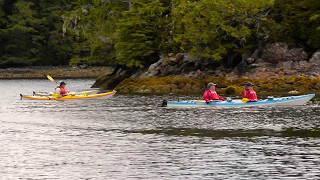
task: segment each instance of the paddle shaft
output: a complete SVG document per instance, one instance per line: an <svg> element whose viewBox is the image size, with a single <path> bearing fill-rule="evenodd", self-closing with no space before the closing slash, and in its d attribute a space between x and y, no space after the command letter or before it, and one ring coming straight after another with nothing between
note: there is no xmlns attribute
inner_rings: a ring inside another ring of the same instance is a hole
<svg viewBox="0 0 320 180"><path fill-rule="evenodd" d="M47 78L51 81L58 85L58 84L51 76L47 75Z"/></svg>

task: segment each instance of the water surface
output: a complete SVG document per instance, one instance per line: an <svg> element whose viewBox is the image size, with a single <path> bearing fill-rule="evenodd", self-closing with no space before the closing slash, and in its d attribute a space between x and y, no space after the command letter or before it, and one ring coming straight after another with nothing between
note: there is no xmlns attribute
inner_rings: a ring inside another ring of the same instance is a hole
<svg viewBox="0 0 320 180"><path fill-rule="evenodd" d="M296 107L256 108L225 108L221 109L213 108L181 108L177 109L157 107L163 99L178 99L174 95L162 96L115 95L112 99L106 100L102 99L67 101L47 101L19 100L19 94L32 94L33 90L44 91L53 91L54 84L47 80L0 80L1 91L0 96L0 145L2 149L0 153L0 173L4 179L183 179L314 179L320 179L320 108L317 101L305 106ZM68 88L77 91L88 90L94 80L67 80ZM181 95L180 99L196 98Z"/></svg>

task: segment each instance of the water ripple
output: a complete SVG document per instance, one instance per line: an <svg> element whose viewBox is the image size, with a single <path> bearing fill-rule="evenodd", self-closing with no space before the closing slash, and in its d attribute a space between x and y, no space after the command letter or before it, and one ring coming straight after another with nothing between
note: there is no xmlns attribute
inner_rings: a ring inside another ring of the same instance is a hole
<svg viewBox="0 0 320 180"><path fill-rule="evenodd" d="M66 101L24 101L19 99L19 93L28 94L37 89L44 91L52 91L52 84L46 80L0 80L1 87L5 87L9 91L0 94L0 144L2 148L0 152L0 173L3 179L320 179L320 134L319 101L317 100L306 106L296 107L236 108L201 108L197 109L189 108L182 108L178 109L158 107L162 99L177 99L177 96L156 96L118 95L108 100ZM69 89L76 91L86 90L93 80L67 80ZM180 99L196 99L202 97L179 96Z"/></svg>

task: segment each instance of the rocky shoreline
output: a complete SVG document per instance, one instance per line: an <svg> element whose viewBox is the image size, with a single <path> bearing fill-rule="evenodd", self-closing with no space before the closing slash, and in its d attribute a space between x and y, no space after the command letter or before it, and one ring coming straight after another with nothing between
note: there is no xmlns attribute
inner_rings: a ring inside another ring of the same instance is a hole
<svg viewBox="0 0 320 180"><path fill-rule="evenodd" d="M151 65L148 70L141 74L139 78L157 77L176 76L180 76L194 78L217 77L226 77L230 79L244 78L259 79L269 77L294 76L320 76L320 51L314 53L310 55L301 48L291 48L285 43L272 43L265 46L263 50L258 49L251 51L243 52L241 57L238 57L239 61L236 65L223 64L218 61L214 61L209 59L202 59L185 53L171 54L162 58L157 62Z"/></svg>
<svg viewBox="0 0 320 180"><path fill-rule="evenodd" d="M208 82L213 82L217 83L217 90L220 94L232 96L240 96L244 89L244 84L247 82L251 82L255 84L255 90L261 95L278 95L301 94L316 93L320 91L320 77L292 76L283 76L278 78L252 79L245 78L231 79L226 79L225 77L209 78L198 79L194 78L168 77L152 78L126 79L119 84L115 89L121 93L148 94L202 94L206 90L206 86Z"/></svg>
<svg viewBox="0 0 320 180"><path fill-rule="evenodd" d="M294 94L317 93L320 91L320 51L310 54L306 52L301 48L290 48L286 43L272 43L265 46L263 50L257 49L253 51L243 52L239 62L233 66L216 61L196 57L186 53L181 53L164 55L160 60L143 69L133 71L124 67L115 67L114 69L110 67L70 67L66 66L54 67L42 67L44 66L32 67L14 68L0 69L0 79L21 79L46 78L46 75L50 75L56 78L97 78L95 84L91 87L106 89L115 89L120 93L157 94L166 94L170 93L179 94L198 94L204 91L208 82L213 82L218 84L218 91L222 94L235 96L240 95L243 90L243 85L249 81L255 84L255 90L261 94L267 95L282 94Z"/></svg>
<svg viewBox="0 0 320 180"><path fill-rule="evenodd" d="M163 57L157 62L151 65L147 68L130 74L126 69L120 69L110 74L99 77L93 87L98 87L106 89L115 89L122 93L157 94L165 94L169 93L184 94L198 94L204 92L207 82L212 82L217 83L220 92L227 95L240 95L243 90L243 85L249 81L256 84L255 89L261 93L266 95L279 94L292 94L315 93L319 92L320 88L320 51L310 54L306 52L301 48L291 48L285 43L276 43L268 44L262 49L257 49L253 51L243 52L238 63L234 66L207 59L202 59L186 53L169 54Z"/></svg>
<svg viewBox="0 0 320 180"><path fill-rule="evenodd" d="M58 66L31 66L33 67L12 68L0 69L0 79L42 79L46 78L46 75L50 75L56 78L96 78L105 74L108 74L112 72L112 68L110 67L80 67Z"/></svg>

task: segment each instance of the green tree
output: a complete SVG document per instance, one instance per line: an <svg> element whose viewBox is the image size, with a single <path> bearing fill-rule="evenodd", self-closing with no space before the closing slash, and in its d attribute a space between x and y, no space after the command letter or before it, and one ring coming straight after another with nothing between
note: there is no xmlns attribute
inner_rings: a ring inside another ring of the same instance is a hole
<svg viewBox="0 0 320 180"><path fill-rule="evenodd" d="M2 34L5 38L4 37L5 47L4 46L5 53L1 56L6 60L2 63L6 63L23 64L31 64L35 59L38 49L34 47L38 45L40 40L41 42L41 37L37 35L38 32L36 28L38 26L42 23L42 20L35 18L36 12L31 9L31 7L33 4L32 2L28 2L21 0L15 3L12 11L12 15L9 15L8 18L7 29L1 29Z"/></svg>
<svg viewBox="0 0 320 180"><path fill-rule="evenodd" d="M116 51L116 55L117 63L131 67L142 67L145 65L149 65L159 58L160 52L160 45L165 33L166 21L166 9L160 1L156 0L134 0L132 6L132 10L127 11L123 13L123 18L118 21L116 34L117 36L117 42L115 45Z"/></svg>
<svg viewBox="0 0 320 180"><path fill-rule="evenodd" d="M38 60L37 63L44 65L67 65L70 59L73 52L72 47L74 43L73 37L71 36L64 37L63 34L62 27L63 23L62 16L66 11L71 10L72 6L72 0L68 1L69 0L59 0L51 1L41 0L41 1L37 0L33 3L37 4L37 10L42 18L43 18L43 22L41 26L38 26L40 36L44 38L39 48Z"/></svg>
<svg viewBox="0 0 320 180"><path fill-rule="evenodd" d="M292 46L300 46L304 47L309 51L314 51L320 48L320 1L316 0L277 0L274 5L270 14L267 21L264 22L263 30L266 32L269 41L283 41L287 43Z"/></svg>
<svg viewBox="0 0 320 180"><path fill-rule="evenodd" d="M62 23L61 16L67 9L71 7L66 0L58 0L51 2L40 0L27 1L21 0L16 1L2 0L0 3L0 36L1 46L0 65L3 66L34 65L55 65L68 64L72 50L72 45L73 43L71 38L63 38L62 29Z"/></svg>
<svg viewBox="0 0 320 180"><path fill-rule="evenodd" d="M214 59L217 60L222 60L229 51L237 51L245 47L249 40L255 33L255 31L259 24L267 14L267 10L271 7L274 1L264 0L259 0L255 1L247 0L218 0L214 1L210 0L174 0L174 6L172 16L174 24L173 33L173 41L176 51L190 52L201 57Z"/></svg>
<svg viewBox="0 0 320 180"><path fill-rule="evenodd" d="M114 46L115 42L115 38L116 24L118 20L122 15L122 12L129 9L129 4L125 1L108 1L86 0L79 0L75 2L75 7L72 11L66 12L63 16L64 23L63 26L63 30L66 36L77 36L75 45L74 46L75 52L73 57L70 63L75 64L81 61L86 61L90 64L114 64L116 59Z"/></svg>

